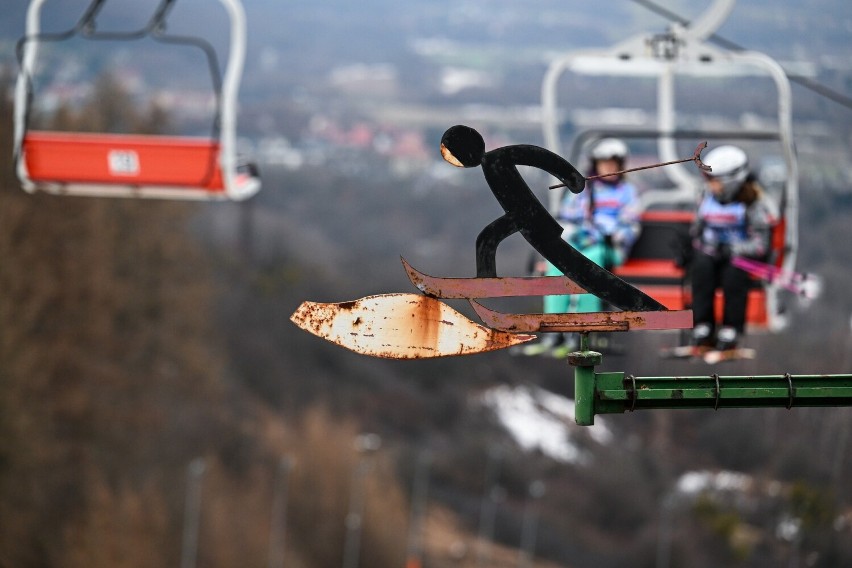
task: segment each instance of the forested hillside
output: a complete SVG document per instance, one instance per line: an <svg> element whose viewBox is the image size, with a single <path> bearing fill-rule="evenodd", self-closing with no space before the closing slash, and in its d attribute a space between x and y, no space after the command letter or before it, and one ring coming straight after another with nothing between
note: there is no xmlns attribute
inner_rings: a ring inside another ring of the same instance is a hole
<svg viewBox="0 0 852 568"><path fill-rule="evenodd" d="M356 458L352 445L358 431L353 420L335 417L318 405L283 420L233 376L215 306L223 295L214 278L215 266L189 230L200 206L171 202L67 198L23 194L12 174L9 100L0 101L3 132L0 163L0 523L0 566L177 566L181 553L188 464L199 457L206 463L200 533L199 565L211 566L261 565L266 562L275 466L285 453L299 460L291 481L292 538L286 552L292 566L339 565L340 549L323 546L325 540L341 540L351 472ZM401 563L400 532L406 511L394 476L382 462L366 490L383 494L383 500L368 500L368 518L380 515L387 527L373 521L365 524L363 560L375 566L397 566ZM77 125L104 117L91 108L65 120ZM121 93L107 88L99 100L122 105Z"/></svg>

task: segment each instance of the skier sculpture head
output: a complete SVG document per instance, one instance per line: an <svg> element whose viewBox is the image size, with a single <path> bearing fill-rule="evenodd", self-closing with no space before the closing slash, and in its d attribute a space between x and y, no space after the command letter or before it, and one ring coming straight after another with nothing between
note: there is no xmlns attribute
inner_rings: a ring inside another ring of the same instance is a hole
<svg viewBox="0 0 852 568"><path fill-rule="evenodd" d="M455 166L468 168L479 166L485 153L485 144L481 135L473 128L462 125L457 125L449 128L443 135L441 141L441 155L446 161Z"/></svg>

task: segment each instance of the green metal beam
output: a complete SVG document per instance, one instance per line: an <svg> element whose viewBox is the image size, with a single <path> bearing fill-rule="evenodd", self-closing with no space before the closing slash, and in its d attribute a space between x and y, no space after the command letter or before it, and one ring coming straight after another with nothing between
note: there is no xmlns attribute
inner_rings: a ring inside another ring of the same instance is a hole
<svg viewBox="0 0 852 568"><path fill-rule="evenodd" d="M596 373L593 368L601 362L601 354L588 350L586 343L581 341L581 351L573 354L568 360L575 368L575 418L578 425L593 425L595 415L621 413L643 409L778 407L852 406L852 375L787 375L724 376L720 375L637 377L620 372Z"/></svg>

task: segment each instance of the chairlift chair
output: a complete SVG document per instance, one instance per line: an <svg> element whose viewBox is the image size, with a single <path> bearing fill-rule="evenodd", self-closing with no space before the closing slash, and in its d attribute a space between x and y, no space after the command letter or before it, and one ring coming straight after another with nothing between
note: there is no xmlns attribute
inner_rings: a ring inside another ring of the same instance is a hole
<svg viewBox="0 0 852 568"><path fill-rule="evenodd" d="M578 159L583 143L606 136L655 138L661 161L677 161L676 140L686 138L694 142L704 141L757 139L777 141L783 159L786 177L779 203L781 219L773 231L772 262L783 271L792 272L795 267L798 244L798 169L793 143L790 83L784 71L776 61L761 53L724 51L704 41L721 23L731 10L735 0L716 0L703 17L687 28L675 26L669 33L650 37L638 35L611 48L576 51L555 59L548 68L542 85L543 131L546 146L559 154L562 149L559 130L560 116L556 101L559 78L567 71L582 74L627 77L643 76L657 78L657 128L653 130L609 129L605 131L590 131L577 135L570 159ZM693 218L701 185L701 179L682 164L663 168L675 188L646 191L641 198L643 210L641 215L642 233L627 260L615 273L638 287L671 309L683 309L691 304L688 288L684 286L684 270L676 265L671 242L677 233L686 230ZM678 75L742 77L764 74L773 79L777 93L777 129L767 132L742 131L732 132L688 131L677 128L675 117L674 78ZM755 284L749 295L747 322L750 329L782 330L787 322L779 298L779 288L771 283ZM556 211L560 195L555 191L551 196L551 208Z"/></svg>
<svg viewBox="0 0 852 568"><path fill-rule="evenodd" d="M652 202L645 202L640 216L641 232L624 264L613 269L613 273L640 289L670 309L676 310L689 309L692 302L687 272L679 263L679 246L690 246L688 232L695 218L696 200L682 201L678 199L663 200L658 194ZM576 134L567 155L571 163L579 163L586 153L584 149L593 146L597 140L609 137L625 139L655 139L661 135L657 130L629 129L625 130L603 129L589 129ZM683 130L670 133L673 138L691 141L697 138L738 142L751 141L778 141L778 133L771 131L692 131ZM747 323L752 330L769 329L771 325L766 286L763 281L752 279L747 307ZM783 266L787 249L785 245L786 220L784 214L786 208L782 206L779 210L781 216L772 229L770 262L779 269ZM716 297L717 306L716 313L721 314L722 297L721 290Z"/></svg>
<svg viewBox="0 0 852 568"><path fill-rule="evenodd" d="M97 30L96 19L107 0L92 0L79 21L69 30L57 33L41 33L41 12L46 0L31 0L27 13L26 34L18 43L19 73L16 84L14 124L14 154L18 177L27 192L42 191L55 194L121 197L140 197L201 200L246 199L260 190L260 180L253 165L241 162L237 156L236 123L238 90L245 56L246 35L244 10L239 0L220 0L227 12L230 23L229 51L223 76L220 70L215 49L203 38L165 34L167 16L178 0L160 0L152 17L142 29L131 31L113 32ZM149 37L158 42L196 47L204 53L213 79L216 101L215 119L209 137L99 133L61 132L31 129L29 123L39 44L46 42L60 42L75 37L96 40L130 41Z"/></svg>

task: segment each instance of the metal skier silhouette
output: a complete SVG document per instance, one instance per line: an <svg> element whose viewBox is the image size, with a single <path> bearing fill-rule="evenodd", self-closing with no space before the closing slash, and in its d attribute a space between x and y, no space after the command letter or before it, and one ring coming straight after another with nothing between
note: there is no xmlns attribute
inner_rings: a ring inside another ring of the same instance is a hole
<svg viewBox="0 0 852 568"><path fill-rule="evenodd" d="M459 125L448 128L441 139L441 153L445 160L458 167L482 167L487 183L505 212L482 230L476 240L477 277L434 277L419 271L400 258L411 282L422 294L393 293L370 296L353 301L333 303L303 302L290 318L297 326L326 340L361 354L398 359L412 359L464 355L506 348L535 339L532 333L561 332L604 332L640 329L687 329L692 327L692 312L688 310L670 310L588 259L562 239L562 228L535 196L518 171L518 166L531 166L550 173L576 193L583 191L586 180L570 163L554 153L534 145L513 145L487 152L481 135L470 127ZM519 314L495 311L474 300L504 297L591 293L622 310L587 313ZM521 233L531 246L563 272L563 276L496 277L496 249L503 240L516 232ZM477 324L444 303L441 299L467 299L484 325ZM692 160L698 161L698 149Z"/></svg>
<svg viewBox="0 0 852 568"><path fill-rule="evenodd" d="M443 135L441 142L441 154L446 161L457 167L471 168L481 166L489 187L505 213L485 227L476 238L476 265L478 278L496 277L496 251L499 244L513 233L520 233L530 245L572 281L622 310L651 311L666 310L664 306L649 296L592 262L562 239L563 228L534 194L518 171L517 166L530 166L546 171L558 179L574 193L579 193L585 188L585 179L574 166L555 153L534 145L510 145L486 152L483 138L475 129L462 125L451 126Z"/></svg>

